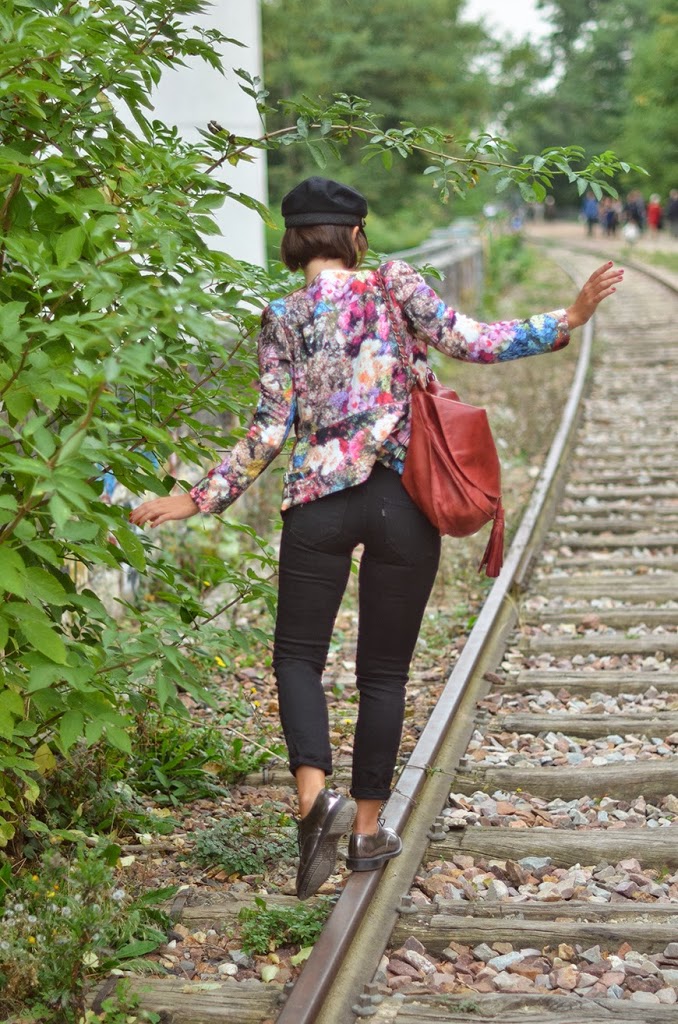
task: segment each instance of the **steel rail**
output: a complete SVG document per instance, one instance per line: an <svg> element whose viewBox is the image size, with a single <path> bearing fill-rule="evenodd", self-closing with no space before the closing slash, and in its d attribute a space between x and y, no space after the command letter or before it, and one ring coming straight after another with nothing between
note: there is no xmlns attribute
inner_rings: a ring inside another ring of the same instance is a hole
<svg viewBox="0 0 678 1024"><path fill-rule="evenodd" d="M402 894L410 887L428 844L430 823L444 805L449 788L449 780L465 750L474 727L475 701L490 689L482 676L497 659L506 637L517 621L519 600L535 556L548 529L561 488L579 420L590 366L593 341L593 320L584 326L574 381L555 438L509 550L503 570L493 586L442 693L400 777L385 810L385 823L403 835L404 851L381 872L357 873L351 875L305 966L277 1018L277 1024L348 1024L356 1018L353 1008L357 993L372 979L396 921ZM572 278L575 274L562 257L555 259ZM369 1015L369 1007L360 1014Z"/></svg>

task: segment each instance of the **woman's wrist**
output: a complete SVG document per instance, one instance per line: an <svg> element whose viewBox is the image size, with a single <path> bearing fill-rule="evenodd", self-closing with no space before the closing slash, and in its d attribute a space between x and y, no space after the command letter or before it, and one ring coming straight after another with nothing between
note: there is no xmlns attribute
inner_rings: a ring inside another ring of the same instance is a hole
<svg viewBox="0 0 678 1024"><path fill-rule="evenodd" d="M574 305L565 310L569 329L571 331L581 326L585 321L577 311Z"/></svg>

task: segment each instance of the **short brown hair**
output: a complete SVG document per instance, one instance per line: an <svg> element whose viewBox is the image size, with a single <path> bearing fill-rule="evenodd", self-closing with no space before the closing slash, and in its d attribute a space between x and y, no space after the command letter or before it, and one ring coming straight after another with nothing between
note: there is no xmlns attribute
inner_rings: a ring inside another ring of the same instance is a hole
<svg viewBox="0 0 678 1024"><path fill-rule="evenodd" d="M349 270L359 266L368 247L368 240L361 226L354 242L353 235L354 227L350 225L319 224L287 228L282 239L280 253L283 263L292 271L303 268L314 258L340 259Z"/></svg>

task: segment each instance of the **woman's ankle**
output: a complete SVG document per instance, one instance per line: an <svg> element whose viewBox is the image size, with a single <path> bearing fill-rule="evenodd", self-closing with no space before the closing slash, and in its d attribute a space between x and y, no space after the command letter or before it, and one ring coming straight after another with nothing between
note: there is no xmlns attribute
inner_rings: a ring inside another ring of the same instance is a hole
<svg viewBox="0 0 678 1024"><path fill-rule="evenodd" d="M302 819L309 813L318 795L325 787L325 772L321 769L309 766L300 766L295 773L298 792L299 814Z"/></svg>
<svg viewBox="0 0 678 1024"><path fill-rule="evenodd" d="M383 801L379 800L357 799L356 802L357 808L356 817L354 822L353 833L360 835L373 835L377 833L379 829L379 818L383 805Z"/></svg>

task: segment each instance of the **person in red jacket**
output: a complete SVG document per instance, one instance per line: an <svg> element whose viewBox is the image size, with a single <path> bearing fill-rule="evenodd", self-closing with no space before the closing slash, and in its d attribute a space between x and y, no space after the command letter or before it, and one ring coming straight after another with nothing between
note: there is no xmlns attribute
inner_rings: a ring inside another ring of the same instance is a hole
<svg viewBox="0 0 678 1024"><path fill-rule="evenodd" d="M651 231L657 231L663 227L663 213L659 194L652 194L649 200L646 213L648 226Z"/></svg>

